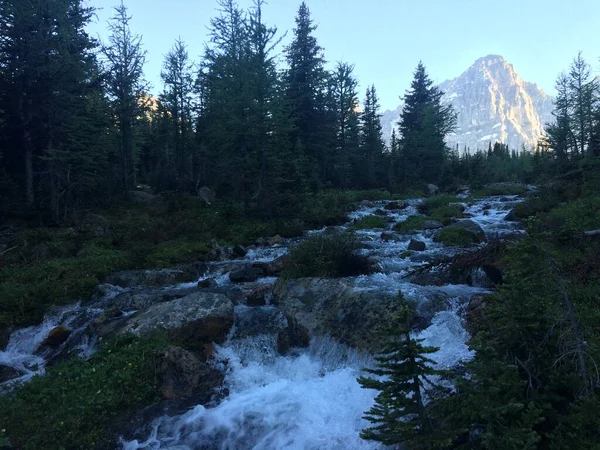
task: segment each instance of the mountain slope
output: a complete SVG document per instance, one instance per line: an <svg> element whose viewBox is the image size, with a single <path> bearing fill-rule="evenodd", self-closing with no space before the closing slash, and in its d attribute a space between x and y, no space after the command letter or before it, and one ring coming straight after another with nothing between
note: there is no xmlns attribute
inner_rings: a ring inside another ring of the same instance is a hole
<svg viewBox="0 0 600 450"><path fill-rule="evenodd" d="M511 149L520 149L523 144L529 147L535 145L542 134L545 123L552 120L552 99L534 84L523 81L513 67L502 56L490 55L479 59L459 77L445 82L438 86L445 93L444 100L452 103L458 115L458 127L456 133L446 139L451 148L458 146L461 153L465 147L472 151L486 148L490 142L500 141L509 145ZM402 108L401 104L395 111L387 111L383 114L382 123L386 140L391 136L392 128L397 122Z"/></svg>

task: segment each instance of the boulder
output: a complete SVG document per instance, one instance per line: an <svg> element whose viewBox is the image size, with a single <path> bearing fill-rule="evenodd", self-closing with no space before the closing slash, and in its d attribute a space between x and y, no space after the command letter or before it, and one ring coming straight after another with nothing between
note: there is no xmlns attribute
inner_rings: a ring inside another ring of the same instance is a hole
<svg viewBox="0 0 600 450"><path fill-rule="evenodd" d="M509 212L504 218L505 221L510 221L515 222L519 220L516 213L514 209L512 210L509 211Z"/></svg>
<svg viewBox="0 0 600 450"><path fill-rule="evenodd" d="M281 245L285 244L284 243L284 239L279 235L275 235L275 236L270 237L265 240L266 244L270 246Z"/></svg>
<svg viewBox="0 0 600 450"><path fill-rule="evenodd" d="M375 327L386 324L391 315L398 307L397 298L397 292L369 290L358 290L354 289L351 281L344 279L332 279L306 278L304 279L280 280L275 284L274 295L280 308L287 316L296 320L299 326L304 327L310 335L330 335L341 342L361 350L377 351L382 343L373 340L373 331Z"/></svg>
<svg viewBox="0 0 600 450"><path fill-rule="evenodd" d="M401 202L393 201L386 204L384 207L385 210L400 210L405 208L406 206L407 205L403 202Z"/></svg>
<svg viewBox="0 0 600 450"><path fill-rule="evenodd" d="M165 400L179 400L201 395L207 398L201 403L209 400L212 393L215 389L222 385L224 378L224 373L211 367L204 361L193 353L180 347L170 345L158 358L155 372L157 384Z"/></svg>
<svg viewBox="0 0 600 450"><path fill-rule="evenodd" d="M416 208L419 214L428 214L430 210L430 208L428 204L426 202L420 201L420 202L416 204Z"/></svg>
<svg viewBox="0 0 600 450"><path fill-rule="evenodd" d="M68 339L72 332L69 328L62 326L58 326L52 329L48 335L44 340L40 346L44 347L56 348L60 346Z"/></svg>
<svg viewBox="0 0 600 450"><path fill-rule="evenodd" d="M289 260L289 255L284 255L278 258L277 258L272 261L268 262L257 262L252 264L251 267L256 268L261 270L264 276L279 276L286 267Z"/></svg>
<svg viewBox="0 0 600 450"><path fill-rule="evenodd" d="M197 194L199 198L208 204L212 204L217 200L216 195L213 190L212 190L206 186L202 186L198 191L198 194Z"/></svg>
<svg viewBox="0 0 600 450"><path fill-rule="evenodd" d="M142 310L156 304L169 301L187 296L197 291L195 287L190 288L174 289L135 289L126 291L114 297L111 301L107 303L107 308L113 308L122 311Z"/></svg>
<svg viewBox="0 0 600 450"><path fill-rule="evenodd" d="M230 281L234 283L253 282L264 275L263 269L254 265L252 266L247 266L235 271L230 272L229 277Z"/></svg>
<svg viewBox="0 0 600 450"><path fill-rule="evenodd" d="M266 245L266 243L264 238L261 237L256 239L255 244L257 247L261 247L265 245Z"/></svg>
<svg viewBox="0 0 600 450"><path fill-rule="evenodd" d="M1 364L0 365L0 384L19 377L22 375L19 371L12 367Z"/></svg>
<svg viewBox="0 0 600 450"><path fill-rule="evenodd" d="M137 204L148 205L156 203L159 199L159 196L154 195L148 192L136 190L132 191L129 191L129 200L132 202Z"/></svg>
<svg viewBox="0 0 600 450"><path fill-rule="evenodd" d="M243 246L239 244L235 246L234 245L233 252L234 256L242 258L245 257L248 252L248 250Z"/></svg>
<svg viewBox="0 0 600 450"><path fill-rule="evenodd" d="M472 220L468 219L451 224L444 229L444 231L457 229L466 231L471 237L473 243L478 243L485 242L487 238L485 232L481 227L481 226ZM438 240L437 236L433 239Z"/></svg>
<svg viewBox="0 0 600 450"><path fill-rule="evenodd" d="M196 343L223 342L233 324L234 314L234 309L232 301L224 295L210 292L197 292L182 298L154 305L144 310L118 320L98 329L98 334L102 337L118 334L132 333L143 336L148 336L159 330L165 331L174 339L181 341L188 341Z"/></svg>
<svg viewBox="0 0 600 450"><path fill-rule="evenodd" d="M201 280L198 282L197 287L200 288L214 288L218 286L217 281L213 278L206 278L208 279Z"/></svg>
<svg viewBox="0 0 600 450"><path fill-rule="evenodd" d="M448 203L448 206L451 207L458 209L461 212L459 213L463 213L467 207L468 206L464 203L458 202L452 202Z"/></svg>
<svg viewBox="0 0 600 450"><path fill-rule="evenodd" d="M373 202L367 200L363 200L358 203L358 207L370 208L375 206L374 205Z"/></svg>
<svg viewBox="0 0 600 450"><path fill-rule="evenodd" d="M466 328L469 333L473 335L477 333L481 320L485 319L485 314L484 310L486 306L487 301L486 296L482 295L474 295L471 299L468 305L466 313Z"/></svg>
<svg viewBox="0 0 600 450"><path fill-rule="evenodd" d="M429 196L433 196L439 193L439 187L433 184L428 184L427 187L427 189Z"/></svg>
<svg viewBox="0 0 600 450"><path fill-rule="evenodd" d="M81 221L80 228L81 232L91 235L95 237L102 237L109 236L111 232L109 220L104 217L97 214L89 213L84 215Z"/></svg>
<svg viewBox="0 0 600 450"><path fill-rule="evenodd" d="M206 264L202 263L194 263L192 264L182 265L174 268L162 269L136 270L116 272L108 276L105 281L106 283L125 288L140 286L162 286L186 282L194 282L206 272L207 268Z"/></svg>
<svg viewBox="0 0 600 450"><path fill-rule="evenodd" d="M423 224L423 229L427 230L431 230L443 228L443 224L437 221L433 220L425 220Z"/></svg>
<svg viewBox="0 0 600 450"><path fill-rule="evenodd" d="M415 251L425 251L426 247L426 245L424 242L413 239L411 239L408 246L408 250Z"/></svg>
<svg viewBox="0 0 600 450"><path fill-rule="evenodd" d="M387 216L387 213L382 209L378 209L374 211L373 210L373 215L382 216Z"/></svg>
<svg viewBox="0 0 600 450"><path fill-rule="evenodd" d="M265 284L258 287L253 290L248 296L245 303L249 306L262 306L268 303L267 299L272 295L273 285L269 284Z"/></svg>

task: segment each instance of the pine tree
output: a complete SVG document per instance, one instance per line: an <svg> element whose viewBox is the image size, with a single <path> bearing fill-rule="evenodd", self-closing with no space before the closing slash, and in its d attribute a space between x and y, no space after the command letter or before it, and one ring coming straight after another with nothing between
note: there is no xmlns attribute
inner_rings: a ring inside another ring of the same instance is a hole
<svg viewBox="0 0 600 450"><path fill-rule="evenodd" d="M132 33L129 24L131 18L128 14L126 6L122 3L115 8L115 14L109 23L110 36L108 42L101 48L105 59L105 87L114 115L117 120L118 134L117 152L120 170L121 184L127 192L136 186L136 127L142 111L142 100L148 87L143 77L143 69L146 59L146 52L142 49L142 37Z"/></svg>
<svg viewBox="0 0 600 450"><path fill-rule="evenodd" d="M382 162L382 157L385 146L383 139L381 120L381 115L379 111L380 106L375 87L373 84L371 87L367 88L363 109L361 116L361 130L360 134L361 144L360 152L362 157L356 167L363 175L361 186L368 188L376 187L378 183L377 177L379 168ZM396 136L394 129L393 141L393 145L395 145Z"/></svg>
<svg viewBox="0 0 600 450"><path fill-rule="evenodd" d="M576 138L576 153L582 156L586 154L592 127L592 122L593 112L596 105L599 86L597 81L591 75L591 69L580 52L573 61L570 69L568 86L572 104L573 131Z"/></svg>
<svg viewBox="0 0 600 450"><path fill-rule="evenodd" d="M424 65L420 62L415 72L411 87L404 97L405 102L399 122L401 151L403 155L404 182L409 185L413 185L419 182L437 182L441 177L447 150L444 139L456 126L456 117L451 105L442 104L441 99L443 94L433 83L427 74Z"/></svg>
<svg viewBox="0 0 600 450"><path fill-rule="evenodd" d="M414 339L410 333L411 309L400 293L398 312L393 324L382 330L385 340L382 350L375 358L378 368L365 370L376 377L359 377L358 381L362 387L379 391L374 405L363 417L374 425L362 431L360 436L364 439L377 441L387 445L403 444L410 448L434 448L437 440L435 425L425 403L423 394L440 388L430 377L444 375L446 372L434 369L435 362L426 356L436 352L439 348L423 346L422 339Z"/></svg>

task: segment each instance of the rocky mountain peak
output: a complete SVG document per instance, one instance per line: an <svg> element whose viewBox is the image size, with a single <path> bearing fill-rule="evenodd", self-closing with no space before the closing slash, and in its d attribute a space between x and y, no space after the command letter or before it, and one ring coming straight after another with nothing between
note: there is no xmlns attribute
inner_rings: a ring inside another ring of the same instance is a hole
<svg viewBox="0 0 600 450"><path fill-rule="evenodd" d="M528 147L534 146L542 135L545 123L551 121L552 99L534 84L523 81L512 65L499 55L489 55L479 59L457 78L443 82L439 87L445 93L444 100L452 103L458 115L458 127L456 133L447 137L447 142L453 149L457 146L462 153L466 147L472 152L478 149L486 149L489 143L498 141L508 144L510 148L519 150L524 145ZM382 121L386 138L390 136L392 129L396 124L402 108L402 104L394 111L385 111Z"/></svg>

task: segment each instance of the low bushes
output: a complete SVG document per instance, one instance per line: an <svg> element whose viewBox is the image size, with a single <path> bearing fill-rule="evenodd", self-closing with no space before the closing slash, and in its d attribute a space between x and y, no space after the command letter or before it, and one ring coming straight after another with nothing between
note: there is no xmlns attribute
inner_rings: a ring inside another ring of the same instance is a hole
<svg viewBox="0 0 600 450"><path fill-rule="evenodd" d="M364 217L357 220L352 224L352 228L357 230L379 228L386 228L387 226L386 220L382 216L370 215Z"/></svg>

